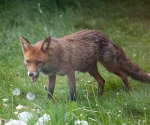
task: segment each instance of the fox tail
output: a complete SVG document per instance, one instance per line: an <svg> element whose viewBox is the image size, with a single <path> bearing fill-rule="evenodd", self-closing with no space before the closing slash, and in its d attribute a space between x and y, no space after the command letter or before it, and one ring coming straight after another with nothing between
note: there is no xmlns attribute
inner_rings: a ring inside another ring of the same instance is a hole
<svg viewBox="0 0 150 125"><path fill-rule="evenodd" d="M126 58L126 60L121 62L123 63L120 65L124 65L122 67L122 71L123 71L129 76L135 80L139 80L138 81L150 83L150 73L147 72L141 68L136 64L131 61L130 59Z"/></svg>

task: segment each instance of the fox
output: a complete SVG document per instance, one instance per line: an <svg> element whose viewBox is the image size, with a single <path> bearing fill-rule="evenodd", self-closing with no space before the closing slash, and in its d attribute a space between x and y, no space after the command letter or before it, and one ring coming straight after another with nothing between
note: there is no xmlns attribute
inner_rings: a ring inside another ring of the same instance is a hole
<svg viewBox="0 0 150 125"><path fill-rule="evenodd" d="M87 72L97 81L98 85L98 92L101 96L103 94L105 81L98 71L97 63L99 62L109 71L121 78L123 82L126 89L129 90L131 89L128 80L128 76L135 80L143 82L150 83L150 74L133 62L132 62L130 58L126 56L126 55L122 48L115 44L107 35L102 32L95 30L86 29L77 32L70 35L65 36L61 38L54 38L49 36L42 40L39 40L35 45L31 45L29 41L24 37L20 35L20 40L24 57L24 63L26 64L28 72L27 73L31 78L33 83L37 81L40 72L48 76L48 95L49 99L53 98L54 91L56 79L56 75L60 75L62 76L67 75L68 81L69 90L71 99L71 101L76 101L77 97L76 96L76 84L75 71L83 72L83 73Z"/></svg>

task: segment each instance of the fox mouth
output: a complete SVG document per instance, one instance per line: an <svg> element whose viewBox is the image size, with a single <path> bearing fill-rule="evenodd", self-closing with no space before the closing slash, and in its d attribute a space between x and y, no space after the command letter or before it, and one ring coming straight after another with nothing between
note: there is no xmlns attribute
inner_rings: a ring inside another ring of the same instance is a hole
<svg viewBox="0 0 150 125"><path fill-rule="evenodd" d="M32 78L31 76L32 82L36 82L36 81L38 78L39 72L36 76L32 76Z"/></svg>

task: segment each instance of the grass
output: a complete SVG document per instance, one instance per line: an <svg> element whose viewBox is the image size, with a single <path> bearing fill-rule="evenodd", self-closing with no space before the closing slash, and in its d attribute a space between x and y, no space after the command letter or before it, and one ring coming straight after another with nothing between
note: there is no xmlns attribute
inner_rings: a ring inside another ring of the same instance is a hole
<svg viewBox="0 0 150 125"><path fill-rule="evenodd" d="M49 1L48 0L42 1L39 0L35 1L14 1L4 0L0 7L0 19L1 28L0 37L0 75L0 119L4 119L5 122L12 118L13 119L17 119L17 115L15 115L16 107L20 104L27 107L24 110L31 112L33 108L40 111L35 113L34 111L35 117L28 122L29 125L33 125L37 120L40 117L45 113L49 114L51 118L50 125L73 125L76 120L85 120L91 125L146 125L150 124L150 107L149 109L150 101L150 85L129 79L132 90L129 93L125 91L122 81L116 76L108 72L105 68L98 64L100 72L106 81L105 87L105 91L102 97L97 95L97 84L95 80L86 73L85 74L76 72L77 90L77 102L71 102L66 77L57 76L57 82L54 95L55 100L47 100L47 92L43 89L47 84L47 77L42 75L41 75L36 83L32 83L26 72L27 72L26 67L23 63L23 56L19 40L19 36L22 35L26 37L31 43L35 43L38 39L42 39L50 35L58 38L73 33L82 29L94 29L99 30L105 33L118 45L122 47L128 56L142 68L150 72L150 50L149 52L150 44L150 22L149 7L150 3L148 0L144 2L136 0L131 2L127 0L123 2L119 1L102 1L96 0L93 2L92 0L88 0L88 2L78 1L71 2L68 0L65 2L61 0ZM36 98L32 101L26 99L26 94L29 92L35 93ZM21 92L18 96L13 95L12 92L15 88L19 88ZM3 101L4 97L8 99L7 105L3 105Z"/></svg>

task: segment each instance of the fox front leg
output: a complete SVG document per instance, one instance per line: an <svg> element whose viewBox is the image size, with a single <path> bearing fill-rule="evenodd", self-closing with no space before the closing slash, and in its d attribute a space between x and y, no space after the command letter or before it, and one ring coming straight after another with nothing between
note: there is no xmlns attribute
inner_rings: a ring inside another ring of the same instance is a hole
<svg viewBox="0 0 150 125"><path fill-rule="evenodd" d="M51 75L53 76L48 76L48 90L49 94L48 92L48 98L51 99L53 98L54 89L55 87L56 75Z"/></svg>
<svg viewBox="0 0 150 125"><path fill-rule="evenodd" d="M76 88L75 75L75 71L71 69L67 75L68 79L69 87L70 91L71 101L76 101Z"/></svg>

